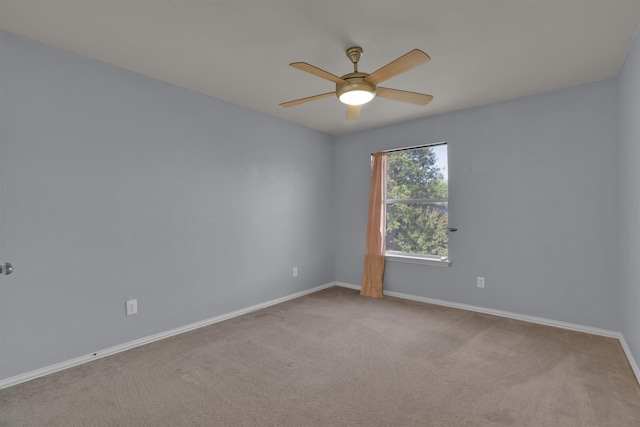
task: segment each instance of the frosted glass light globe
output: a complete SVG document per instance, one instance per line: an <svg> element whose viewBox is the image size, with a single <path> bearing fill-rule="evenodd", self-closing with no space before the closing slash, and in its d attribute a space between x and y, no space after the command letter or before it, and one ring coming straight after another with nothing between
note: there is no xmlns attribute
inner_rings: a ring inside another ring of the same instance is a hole
<svg viewBox="0 0 640 427"><path fill-rule="evenodd" d="M372 100L374 96L373 92L362 90L353 90L341 94L339 97L340 101L348 105L361 105L366 103Z"/></svg>

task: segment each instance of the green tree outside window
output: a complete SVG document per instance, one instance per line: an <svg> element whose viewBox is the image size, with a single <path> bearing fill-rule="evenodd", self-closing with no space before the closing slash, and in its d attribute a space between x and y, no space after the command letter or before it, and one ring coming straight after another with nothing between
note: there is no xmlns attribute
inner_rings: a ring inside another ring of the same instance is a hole
<svg viewBox="0 0 640 427"><path fill-rule="evenodd" d="M448 256L448 200L447 149L446 143L438 145L392 152L388 154L387 186L386 251L418 255Z"/></svg>

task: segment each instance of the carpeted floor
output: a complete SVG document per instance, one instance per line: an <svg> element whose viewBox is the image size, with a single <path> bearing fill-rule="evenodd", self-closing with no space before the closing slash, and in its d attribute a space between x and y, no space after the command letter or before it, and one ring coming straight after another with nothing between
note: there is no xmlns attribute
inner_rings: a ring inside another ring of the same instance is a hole
<svg viewBox="0 0 640 427"><path fill-rule="evenodd" d="M539 427L640 426L640 388L617 340L481 314L391 298L380 300L360 297L356 291L336 287L70 369L0 391L0 426L447 426L534 426Z"/></svg>

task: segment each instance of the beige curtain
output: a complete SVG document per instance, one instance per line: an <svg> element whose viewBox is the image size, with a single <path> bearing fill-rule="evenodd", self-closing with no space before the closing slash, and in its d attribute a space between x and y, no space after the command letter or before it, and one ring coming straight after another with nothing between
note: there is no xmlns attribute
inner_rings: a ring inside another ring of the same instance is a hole
<svg viewBox="0 0 640 427"><path fill-rule="evenodd" d="M380 152L373 154L373 163L370 187L369 209L362 284L361 295L377 298L383 298L382 288L385 262L385 237L386 205L385 201L387 166L387 153Z"/></svg>

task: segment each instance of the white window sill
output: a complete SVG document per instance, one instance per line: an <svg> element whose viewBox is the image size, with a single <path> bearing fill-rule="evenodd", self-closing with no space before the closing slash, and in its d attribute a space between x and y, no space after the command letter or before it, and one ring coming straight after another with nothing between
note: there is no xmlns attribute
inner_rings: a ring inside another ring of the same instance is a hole
<svg viewBox="0 0 640 427"><path fill-rule="evenodd" d="M445 259L415 255L402 254L394 253L385 253L385 259L390 261L397 262L411 263L416 264L431 265L436 266L447 267L451 266L451 260Z"/></svg>

